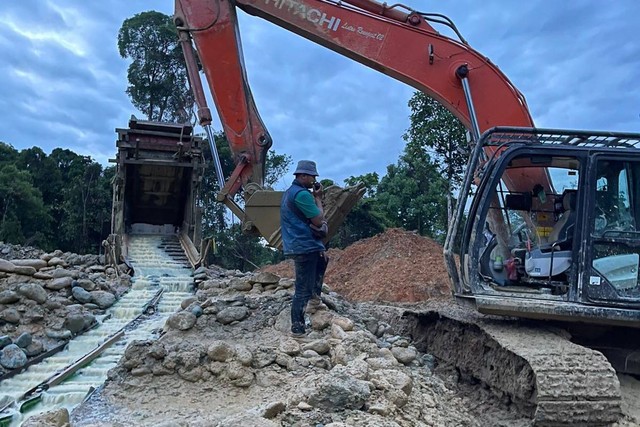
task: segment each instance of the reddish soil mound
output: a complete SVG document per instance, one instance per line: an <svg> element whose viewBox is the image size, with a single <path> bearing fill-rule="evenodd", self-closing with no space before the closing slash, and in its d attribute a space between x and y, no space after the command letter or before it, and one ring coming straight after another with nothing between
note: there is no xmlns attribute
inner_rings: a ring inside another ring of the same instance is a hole
<svg viewBox="0 0 640 427"><path fill-rule="evenodd" d="M353 301L417 302L435 298L449 298L450 293L447 274L444 265L441 246L432 240L401 229L390 229L381 234L358 242L343 250L331 249L328 253L330 263L324 280L332 289ZM293 262L285 261L280 264L264 267L262 271L268 271L283 277L294 277Z"/></svg>

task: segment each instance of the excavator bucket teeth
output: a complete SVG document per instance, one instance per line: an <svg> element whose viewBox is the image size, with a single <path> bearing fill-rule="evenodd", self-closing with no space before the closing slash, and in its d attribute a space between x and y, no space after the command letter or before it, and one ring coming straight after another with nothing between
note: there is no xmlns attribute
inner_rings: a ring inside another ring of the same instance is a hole
<svg viewBox="0 0 640 427"><path fill-rule="evenodd" d="M280 226L280 201L284 192L265 190L254 192L245 204L245 218L242 224L245 230L255 229L272 247L281 248L282 244ZM324 212L327 220L329 232L324 242L328 242L335 234L350 212L363 195L366 190L360 185L343 188L333 185L324 189L323 202Z"/></svg>

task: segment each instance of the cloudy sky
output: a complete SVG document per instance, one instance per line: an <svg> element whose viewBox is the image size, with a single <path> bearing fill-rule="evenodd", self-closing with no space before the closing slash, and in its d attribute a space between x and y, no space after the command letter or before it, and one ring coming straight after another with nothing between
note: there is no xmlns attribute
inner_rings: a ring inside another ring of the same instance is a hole
<svg viewBox="0 0 640 427"><path fill-rule="evenodd" d="M539 127L593 129L640 132L640 40L637 30L640 2L636 0L531 0L523 3L512 0L465 0L430 2L407 0L403 3L423 12L443 13L451 17L470 44L497 64L526 97L533 118ZM174 1L102 0L3 0L0 9L0 112L1 119L0 140L20 149L38 146L48 153L56 147L64 147L105 164L115 153L115 127L126 127L130 114L144 117L133 108L125 93L127 62L117 55L116 35L124 19L151 8L172 15ZM322 176L340 182L347 177L375 171L384 176L387 165L396 162L404 144L401 136L409 125L407 104L413 89L264 21L241 13L240 22L247 70L258 108L273 138L276 153L291 155L294 160L316 159Z"/></svg>

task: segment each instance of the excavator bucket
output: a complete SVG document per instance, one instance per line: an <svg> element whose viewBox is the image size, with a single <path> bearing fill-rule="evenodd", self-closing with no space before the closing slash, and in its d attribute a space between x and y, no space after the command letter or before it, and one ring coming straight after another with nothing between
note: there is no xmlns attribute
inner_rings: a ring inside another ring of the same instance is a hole
<svg viewBox="0 0 640 427"><path fill-rule="evenodd" d="M253 193L245 203L245 218L242 225L244 229L256 229L259 234L266 239L269 245L276 248L282 248L280 225L280 204L283 192L279 191L261 190ZM323 201L323 206L329 232L324 242L328 242L337 231L355 205L363 196L365 190L361 184L343 188L335 185L329 186L324 190Z"/></svg>

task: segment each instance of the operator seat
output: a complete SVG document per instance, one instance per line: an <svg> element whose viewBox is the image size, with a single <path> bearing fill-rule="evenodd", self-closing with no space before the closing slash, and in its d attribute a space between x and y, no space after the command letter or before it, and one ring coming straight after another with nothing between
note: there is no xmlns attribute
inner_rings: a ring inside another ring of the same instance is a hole
<svg viewBox="0 0 640 427"><path fill-rule="evenodd" d="M572 257L573 235L577 215L576 210L577 190L565 190L562 195L561 204L562 215L554 226L548 238L549 243L536 248L527 253L525 257L525 270L528 276L535 278L549 278L568 271L571 266Z"/></svg>
<svg viewBox="0 0 640 427"><path fill-rule="evenodd" d="M570 243L577 215L576 208L577 190L565 190L562 195L561 203L562 207L562 212L560 217L552 229L548 237L548 243L553 244L559 242L563 249L570 249L570 247L565 247Z"/></svg>

